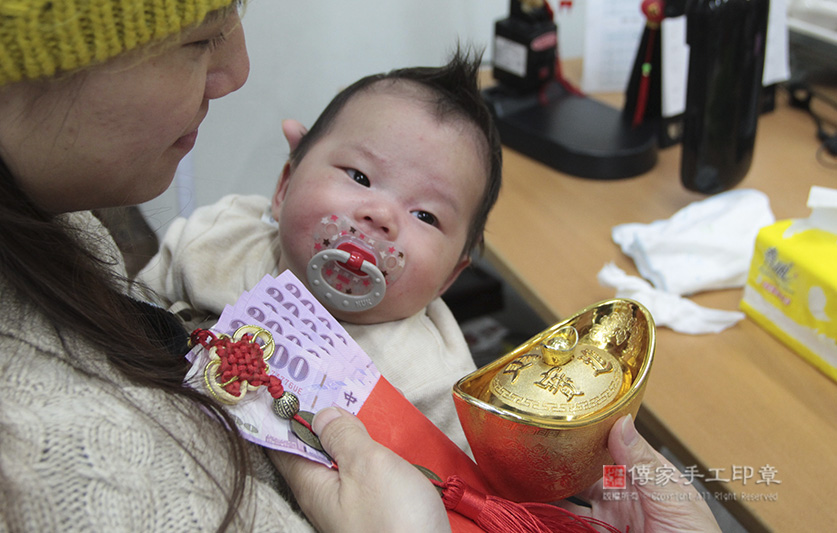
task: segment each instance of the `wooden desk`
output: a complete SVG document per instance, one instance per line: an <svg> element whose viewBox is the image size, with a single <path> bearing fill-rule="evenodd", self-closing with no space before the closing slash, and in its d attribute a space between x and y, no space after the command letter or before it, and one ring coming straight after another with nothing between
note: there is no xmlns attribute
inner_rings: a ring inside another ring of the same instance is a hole
<svg viewBox="0 0 837 533"><path fill-rule="evenodd" d="M837 385L748 319L728 330L716 335L688 336L660 327L655 362L638 422L643 433L653 441L666 445L688 466L695 466L709 479L714 473L730 482L705 482L711 497L737 497L723 502L743 525L752 531L833 531L837 516L832 496L837 472ZM645 175L618 181L594 181L564 175L506 148L504 152L504 184L497 206L488 219L486 257L549 324L588 305L613 296L613 290L599 286L595 275L608 260L636 276L635 264L611 241L610 230L616 224L669 218L681 208L706 196L684 190L679 179L680 146L660 151L658 164ZM754 188L768 193L776 219L809 216L806 199L811 185L837 187L837 170L820 166L815 156L818 147L811 118L779 101L776 111L760 117L754 163L740 188ZM743 291L727 290L698 295L693 299L703 306L736 310ZM760 467L775 466L777 484L758 484ZM753 468L755 476L745 482L733 479L733 469ZM743 501L742 493L765 501Z"/></svg>

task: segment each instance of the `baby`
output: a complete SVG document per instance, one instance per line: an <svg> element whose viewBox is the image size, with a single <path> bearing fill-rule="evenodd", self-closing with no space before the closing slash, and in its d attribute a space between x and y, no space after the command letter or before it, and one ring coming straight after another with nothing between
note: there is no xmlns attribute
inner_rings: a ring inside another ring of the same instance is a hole
<svg viewBox="0 0 837 533"><path fill-rule="evenodd" d="M440 296L470 263L470 254L481 242L486 218L497 198L501 179L501 150L499 137L476 84L479 59L457 52L447 65L436 68L408 68L363 78L337 94L306 134L299 124L288 120L283 126L291 151L272 199L256 196L227 196L214 205L197 209L189 219L176 219L163 239L160 251L138 277L158 294L169 307L184 309L199 320L216 317L268 273L276 275L288 269L304 282L368 354L382 374L461 448L468 449L453 406L451 386L476 367L456 321Z"/></svg>

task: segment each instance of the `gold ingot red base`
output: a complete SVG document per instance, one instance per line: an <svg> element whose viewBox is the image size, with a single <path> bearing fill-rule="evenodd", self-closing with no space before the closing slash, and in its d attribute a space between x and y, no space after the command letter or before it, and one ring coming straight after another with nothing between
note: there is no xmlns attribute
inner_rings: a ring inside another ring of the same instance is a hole
<svg viewBox="0 0 837 533"><path fill-rule="evenodd" d="M454 399L458 415L478 465L498 495L515 501L550 502L571 496L587 488L602 476L603 466L614 463L606 447L609 432L617 419L629 413L636 417L646 385L655 349L655 326L649 312L640 303L624 299L614 299L598 303L543 331L509 353L460 380L454 387Z"/></svg>

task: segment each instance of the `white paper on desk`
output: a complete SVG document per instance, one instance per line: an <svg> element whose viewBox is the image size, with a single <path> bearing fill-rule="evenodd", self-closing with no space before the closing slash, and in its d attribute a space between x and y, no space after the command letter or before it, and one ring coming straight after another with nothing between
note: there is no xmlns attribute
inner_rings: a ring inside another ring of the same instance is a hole
<svg viewBox="0 0 837 533"><path fill-rule="evenodd" d="M583 3L585 10L585 23L583 55L584 59L581 86L582 91L586 93L609 92L621 92L626 89L645 23L645 18L640 9L641 2L637 0L588 0Z"/></svg>
<svg viewBox="0 0 837 533"><path fill-rule="evenodd" d="M685 112L688 75L689 48L686 42L686 16L664 18L661 28L661 66L662 70L661 79L662 108L661 112L664 117L674 117Z"/></svg>
<svg viewBox="0 0 837 533"><path fill-rule="evenodd" d="M767 41L765 51L765 62L763 76L763 85L769 85L788 80L790 76L788 41L787 0L770 0L770 8L767 33Z"/></svg>

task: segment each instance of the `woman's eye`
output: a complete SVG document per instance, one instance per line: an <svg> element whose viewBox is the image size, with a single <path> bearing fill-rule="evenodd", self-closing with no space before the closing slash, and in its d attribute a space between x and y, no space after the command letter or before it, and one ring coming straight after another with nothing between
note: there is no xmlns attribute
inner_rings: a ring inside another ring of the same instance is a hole
<svg viewBox="0 0 837 533"><path fill-rule="evenodd" d="M368 188L371 184L367 176L360 172L354 169L347 169L346 171L349 176L356 182Z"/></svg>
<svg viewBox="0 0 837 533"><path fill-rule="evenodd" d="M434 226L437 225L437 221L436 217L432 214L428 212L424 211L416 211L412 214L421 221Z"/></svg>
<svg viewBox="0 0 837 533"><path fill-rule="evenodd" d="M211 38L197 41L188 44L192 46L211 51L213 51L221 45L226 39L226 33L221 33Z"/></svg>

